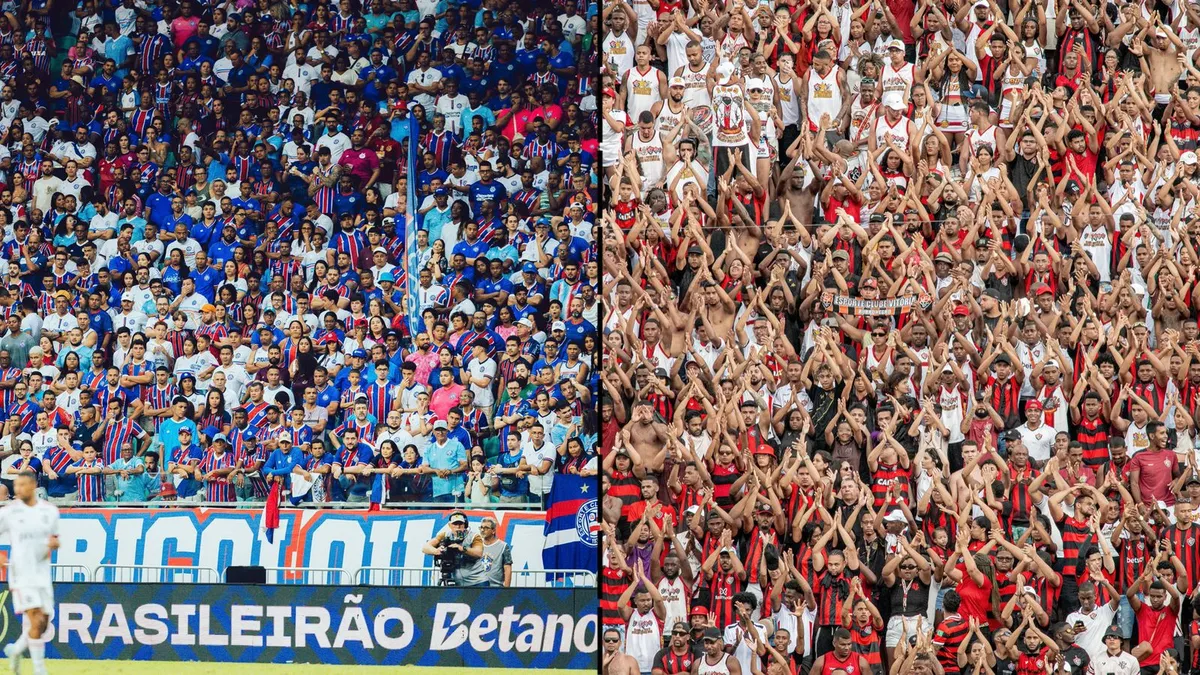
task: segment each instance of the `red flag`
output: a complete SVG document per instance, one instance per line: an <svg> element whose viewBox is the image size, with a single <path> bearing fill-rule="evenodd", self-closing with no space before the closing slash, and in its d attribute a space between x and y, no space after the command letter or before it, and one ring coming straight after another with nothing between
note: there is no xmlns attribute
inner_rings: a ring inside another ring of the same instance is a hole
<svg viewBox="0 0 1200 675"><path fill-rule="evenodd" d="M280 511L279 507L282 494L280 482L272 481L272 486L264 508L263 519L263 525L268 543L273 543L273 536L275 529L279 528L280 520Z"/></svg>

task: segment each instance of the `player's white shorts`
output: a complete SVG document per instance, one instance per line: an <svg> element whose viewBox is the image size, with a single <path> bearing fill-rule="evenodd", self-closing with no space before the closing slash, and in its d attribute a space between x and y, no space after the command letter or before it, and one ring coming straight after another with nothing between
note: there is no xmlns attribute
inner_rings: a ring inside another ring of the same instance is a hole
<svg viewBox="0 0 1200 675"><path fill-rule="evenodd" d="M21 615L25 610L34 608L41 609L49 618L54 618L54 595L52 586L26 586L20 587L10 586L14 612Z"/></svg>

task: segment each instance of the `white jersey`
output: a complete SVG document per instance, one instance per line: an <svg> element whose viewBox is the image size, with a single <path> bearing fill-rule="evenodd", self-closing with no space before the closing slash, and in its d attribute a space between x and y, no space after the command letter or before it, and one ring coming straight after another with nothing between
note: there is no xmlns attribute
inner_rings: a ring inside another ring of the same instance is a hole
<svg viewBox="0 0 1200 675"><path fill-rule="evenodd" d="M651 140L643 140L639 131L633 134L631 141L632 149L640 164L642 180L642 189L645 193L653 186L658 185L663 174L663 144L657 131L653 131Z"/></svg>
<svg viewBox="0 0 1200 675"><path fill-rule="evenodd" d="M669 133L679 126L683 121L683 115L687 110L687 106L681 103L678 111L672 110L672 105L670 100L665 100L655 121L655 130L660 134Z"/></svg>
<svg viewBox="0 0 1200 675"><path fill-rule="evenodd" d="M1080 245L1087 253L1100 274L1100 282L1105 283L1111 282L1112 241L1108 230L1103 225L1097 226L1085 225L1080 235Z"/></svg>
<svg viewBox="0 0 1200 675"><path fill-rule="evenodd" d="M626 91L627 95L626 111L634 122L638 122L642 112L651 110L654 104L661 100L659 82L662 72L653 67L647 67L647 72L642 73L636 66L627 73Z"/></svg>
<svg viewBox="0 0 1200 675"><path fill-rule="evenodd" d="M867 147L869 131L878 107L878 102L863 106L861 94L852 101L850 111L850 122L848 132L848 138L858 146Z"/></svg>
<svg viewBox="0 0 1200 675"><path fill-rule="evenodd" d="M797 86L799 81L795 76L786 82L776 79L774 82L781 108L781 119L785 127L799 123L800 115Z"/></svg>
<svg viewBox="0 0 1200 675"><path fill-rule="evenodd" d="M960 389L960 385L956 384L953 388L948 389L939 385L939 396L938 401L942 408L941 421L950 433L947 439L948 443L957 443L965 440L960 426L964 420L964 401L965 397Z"/></svg>
<svg viewBox="0 0 1200 675"><path fill-rule="evenodd" d="M9 586L16 588L43 588L52 586L50 538L59 534L59 509L47 501L37 499L31 507L18 499L14 499L0 510L0 534L7 533L10 542L9 561Z"/></svg>
<svg viewBox="0 0 1200 675"><path fill-rule="evenodd" d="M1043 408L1044 422L1058 432L1068 432L1068 400L1059 384L1053 387L1043 386L1038 390L1036 398L1042 402Z"/></svg>
<svg viewBox="0 0 1200 675"><path fill-rule="evenodd" d="M634 44L626 32L616 35L609 33L605 38L602 45L602 52L605 56L605 62L619 80L628 71L634 66Z"/></svg>
<svg viewBox="0 0 1200 675"><path fill-rule="evenodd" d="M881 101L885 104L894 100L898 100L906 104L908 103L908 93L915 79L915 72L914 65L906 62L899 68L894 68L890 63L883 66L881 73L882 80L883 94Z"/></svg>
<svg viewBox="0 0 1200 675"><path fill-rule="evenodd" d="M908 123L910 118L903 116L894 124L889 123L884 115L876 119L875 128L877 147L886 146L886 141L890 138L895 145L902 150L907 151L910 143Z"/></svg>
<svg viewBox="0 0 1200 675"><path fill-rule="evenodd" d="M666 613L665 626L672 627L679 621L687 622L687 601L690 596L690 590L680 575L673 582L664 576L656 586L663 597Z"/></svg>
<svg viewBox="0 0 1200 675"><path fill-rule="evenodd" d="M651 670L654 657L662 645L662 624L656 615L651 611L644 614L634 608L627 625L627 630L625 638L625 652L636 659L642 672L647 672Z"/></svg>
<svg viewBox="0 0 1200 675"><path fill-rule="evenodd" d="M843 101L842 94L838 80L839 70L837 66L833 66L825 76L820 76L815 68L809 70L807 86L807 106L809 126L811 131L816 131L823 116L828 115L831 122L836 119L841 109Z"/></svg>
<svg viewBox="0 0 1200 675"><path fill-rule="evenodd" d="M716 129L716 133L712 145L716 147L736 147L745 145L748 140L746 130L748 123L746 119L745 96L741 86L736 84L716 85L712 92L712 106Z"/></svg>
<svg viewBox="0 0 1200 675"><path fill-rule="evenodd" d="M980 148L985 145L990 146L994 155L997 149L997 127L994 124L985 131L981 132L976 129L972 129L967 132L966 138L972 158Z"/></svg>
<svg viewBox="0 0 1200 675"><path fill-rule="evenodd" d="M684 93L683 102L690 112L692 119L700 130L706 133L711 133L713 121L712 110L712 100L707 87L707 68L702 65L699 71L692 71L690 65L685 65L675 74L684 80Z"/></svg>
<svg viewBox="0 0 1200 675"><path fill-rule="evenodd" d="M729 654L723 653L717 663L713 665L709 665L707 655L700 655L699 662L698 675L729 675L729 670L727 661L730 656Z"/></svg>

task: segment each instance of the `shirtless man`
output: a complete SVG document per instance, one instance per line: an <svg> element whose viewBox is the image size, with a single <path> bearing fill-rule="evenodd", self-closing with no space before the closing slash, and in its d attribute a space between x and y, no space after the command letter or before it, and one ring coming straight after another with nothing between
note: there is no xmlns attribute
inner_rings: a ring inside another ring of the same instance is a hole
<svg viewBox="0 0 1200 675"><path fill-rule="evenodd" d="M1152 13L1153 20L1134 38L1134 42L1141 45L1141 54L1147 60L1149 67L1146 71L1151 79L1151 85L1156 105L1160 107L1164 106L1171 101L1171 92L1176 89L1182 67L1178 59L1178 55L1187 53L1187 48L1170 26L1162 23L1160 18L1156 13ZM1145 40L1145 34L1151 30L1155 32L1152 40Z"/></svg>
<svg viewBox="0 0 1200 675"><path fill-rule="evenodd" d="M630 447L643 458L653 458L670 441L670 431L667 425L654 421L654 407L648 400L642 400L634 405L629 423L622 429L621 434L625 447Z"/></svg>
<svg viewBox="0 0 1200 675"><path fill-rule="evenodd" d="M610 626L605 628L603 632L603 668L602 672L606 675L639 675L640 671L636 659L620 651L621 639L620 631L615 627Z"/></svg>

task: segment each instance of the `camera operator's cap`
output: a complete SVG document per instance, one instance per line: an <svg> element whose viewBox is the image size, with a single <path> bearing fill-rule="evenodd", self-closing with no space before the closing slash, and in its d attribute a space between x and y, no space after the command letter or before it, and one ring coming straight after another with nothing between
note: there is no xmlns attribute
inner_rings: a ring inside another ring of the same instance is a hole
<svg viewBox="0 0 1200 675"><path fill-rule="evenodd" d="M670 79L669 83L669 87L685 87L686 85L685 79L679 76L675 76Z"/></svg>
<svg viewBox="0 0 1200 675"><path fill-rule="evenodd" d="M905 50L905 46L904 42L900 39L892 39L888 44L888 50L897 49L903 51ZM986 6L986 2L981 1L979 2L983 2L984 6Z"/></svg>
<svg viewBox="0 0 1200 675"><path fill-rule="evenodd" d="M433 430L448 430L448 423L444 420L437 420L433 425Z"/></svg>
<svg viewBox="0 0 1200 675"><path fill-rule="evenodd" d="M449 522L451 524L467 524L467 518L462 512L456 512L450 515Z"/></svg>
<svg viewBox="0 0 1200 675"><path fill-rule="evenodd" d="M1105 640L1112 638L1123 639L1123 636L1119 627L1114 625L1108 627L1105 632L1103 636Z"/></svg>

